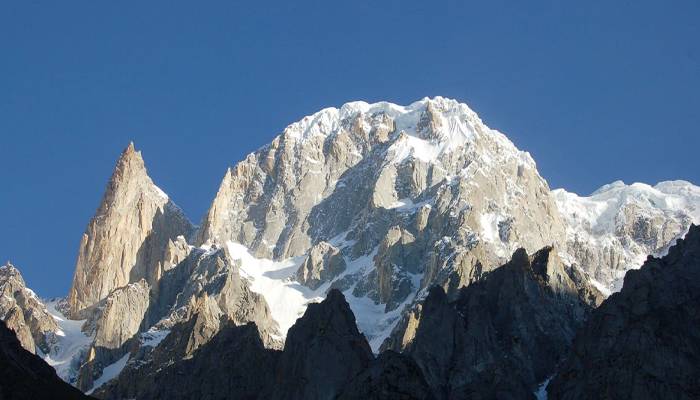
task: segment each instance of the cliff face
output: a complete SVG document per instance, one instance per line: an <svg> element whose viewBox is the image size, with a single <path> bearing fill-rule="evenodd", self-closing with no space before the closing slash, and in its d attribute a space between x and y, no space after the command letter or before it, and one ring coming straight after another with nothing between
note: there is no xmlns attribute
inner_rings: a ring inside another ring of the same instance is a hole
<svg viewBox="0 0 700 400"><path fill-rule="evenodd" d="M621 291L611 296L596 310L577 335L570 356L548 386L549 399L695 399L700 397L700 335L697 328L700 324L700 227L692 226L686 236L671 247L667 255L661 258L649 257L641 269L628 272Z"/></svg>
<svg viewBox="0 0 700 400"><path fill-rule="evenodd" d="M106 298L114 289L145 279L150 285L156 284L163 272L170 266L166 259L167 244L181 235L188 236L194 228L178 207L152 181L148 175L140 152L136 151L132 143L124 151L118 161L98 210L90 222L81 240L73 283L68 298L71 315L76 319L87 316L82 312Z"/></svg>

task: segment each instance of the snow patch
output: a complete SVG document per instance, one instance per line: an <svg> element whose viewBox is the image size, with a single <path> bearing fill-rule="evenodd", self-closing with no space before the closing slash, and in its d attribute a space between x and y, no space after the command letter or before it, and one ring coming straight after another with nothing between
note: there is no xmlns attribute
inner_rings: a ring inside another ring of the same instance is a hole
<svg viewBox="0 0 700 400"><path fill-rule="evenodd" d="M127 364L130 354L128 353L114 363L104 368L101 376L96 380L94 382L93 388L86 393L89 395L93 393L93 392L104 384L117 377Z"/></svg>
<svg viewBox="0 0 700 400"><path fill-rule="evenodd" d="M303 260L303 256L281 261L275 261L268 259L259 259L253 256L244 245L228 241L227 246L232 260L240 260L241 264L240 270L243 277L249 280L251 290L264 296L269 307L273 318L278 324L282 338L286 337L288 330L304 312L308 303L321 301L324 296L320 288L315 291L300 284L293 278Z"/></svg>
<svg viewBox="0 0 700 400"><path fill-rule="evenodd" d="M142 346L157 347L169 334L171 330L165 329L157 329L154 327L145 332L141 333L140 339Z"/></svg>
<svg viewBox="0 0 700 400"><path fill-rule="evenodd" d="M547 400L548 397L546 389L549 383L554 376L555 375L553 375L549 377L538 386L538 390L534 392L534 394L537 400Z"/></svg>
<svg viewBox="0 0 700 400"><path fill-rule="evenodd" d="M86 320L70 320L61 312L57 308L60 299L54 299L46 303L46 308L49 313L56 321L60 329L57 333L57 343L53 346L48 354L41 354L42 358L51 366L55 369L60 378L69 383L75 383L79 367L84 354L89 348L94 338L83 333L81 329Z"/></svg>

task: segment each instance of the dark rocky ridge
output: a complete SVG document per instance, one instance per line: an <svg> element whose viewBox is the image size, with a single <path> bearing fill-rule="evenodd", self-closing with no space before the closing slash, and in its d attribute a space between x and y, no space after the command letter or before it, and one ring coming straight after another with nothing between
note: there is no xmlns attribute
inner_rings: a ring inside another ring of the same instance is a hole
<svg viewBox="0 0 700 400"><path fill-rule="evenodd" d="M576 336L571 354L551 382L548 389L550 399L700 399L700 288L700 226L691 226L688 234L670 249L667 256L660 258L649 257L641 269L628 271L621 291L609 297L593 314Z"/></svg>
<svg viewBox="0 0 700 400"><path fill-rule="evenodd" d="M441 287L433 287L418 313L414 337L408 342L396 340L392 343L396 350L402 350L416 360L437 398L470 398L479 399L498 398L531 399L538 384L552 374L557 363L566 355L577 328L583 323L591 308L588 300L579 296L579 289L551 247L545 248L530 257L522 249L515 252L510 262L488 273L481 280L461 289L456 301L451 302ZM587 288L583 293L591 293L594 289Z"/></svg>
<svg viewBox="0 0 700 400"><path fill-rule="evenodd" d="M337 398L352 399L369 391L377 398L390 399L431 399L430 391L415 363L406 356L388 353L375 359L364 336L357 329L354 316L342 294L336 290L331 290L323 302L310 305L304 315L289 332L285 349L281 351L265 348L254 323L239 326L224 318L217 334L195 351L191 357L170 363L167 360L178 360L197 329L198 313L189 321L175 326L169 336L145 358L131 361L117 379L100 388L95 395L103 399L133 398L138 399L166 398L171 399L220 399L229 398L252 399L333 399Z"/></svg>
<svg viewBox="0 0 700 400"><path fill-rule="evenodd" d="M78 390L60 379L52 367L47 364L39 357L23 348L14 332L8 328L4 322L0 321L0 400L21 400L54 399L58 400L69 399L90 399Z"/></svg>

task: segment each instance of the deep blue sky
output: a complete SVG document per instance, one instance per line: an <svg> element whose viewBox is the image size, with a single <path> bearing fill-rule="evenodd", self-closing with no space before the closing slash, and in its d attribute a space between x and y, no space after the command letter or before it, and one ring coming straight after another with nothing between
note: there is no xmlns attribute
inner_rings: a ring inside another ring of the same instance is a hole
<svg viewBox="0 0 700 400"><path fill-rule="evenodd" d="M467 102L487 124L506 133L520 148L530 151L550 185L585 194L612 180L652 182L680 178L700 183L698 156L700 140L700 1L486 1L236 2L196 2L13 1L0 4L0 260L12 259L22 270L30 286L43 296L64 295L69 288L80 237L96 208L117 157L131 139L142 150L152 177L197 223L210 204L227 166L269 141L288 124L322 108L353 100L388 101L405 104L426 96L442 95Z"/></svg>

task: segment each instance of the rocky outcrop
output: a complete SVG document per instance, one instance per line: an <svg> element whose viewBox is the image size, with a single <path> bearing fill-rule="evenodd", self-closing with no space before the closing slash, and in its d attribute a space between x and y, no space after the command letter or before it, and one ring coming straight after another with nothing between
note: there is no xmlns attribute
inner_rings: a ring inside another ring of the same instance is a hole
<svg viewBox="0 0 700 400"><path fill-rule="evenodd" d="M273 386L267 388L268 398L275 399L335 399L353 377L368 367L373 355L365 338L357 329L354 315L340 291L331 289L323 302L309 305L305 313L289 331L283 352L277 366Z"/></svg>
<svg viewBox="0 0 700 400"><path fill-rule="evenodd" d="M310 250L308 255L300 267L296 276L299 282L313 289L317 289L323 283L330 281L341 273L346 269L346 263L339 249L332 245L326 242L320 242L313 246Z"/></svg>
<svg viewBox="0 0 700 400"><path fill-rule="evenodd" d="M523 249L516 251L508 263L488 273L481 279L461 289L456 300L452 303L441 287L433 287L421 307L414 309L394 333L386 346L402 350L416 361L437 398L532 398L537 385L552 373L557 363L566 355L575 331L583 322L591 309L587 301L579 296L579 290L554 250L548 246L529 257Z"/></svg>
<svg viewBox="0 0 700 400"><path fill-rule="evenodd" d="M118 161L98 210L90 222L81 240L73 283L68 297L71 315L76 319L87 316L83 311L94 306L107 297L113 290L144 279L154 287L165 269L169 268L169 245L181 235L187 236L194 229L178 207L152 181L148 175L141 155L131 142Z"/></svg>
<svg viewBox="0 0 700 400"><path fill-rule="evenodd" d="M7 327L15 331L18 339L24 348L34 354L37 348L47 354L56 342L56 335L59 329L54 318L50 315L42 301L38 298L34 292L28 289L18 269L9 262L0 267L0 320L5 321Z"/></svg>
<svg viewBox="0 0 700 400"><path fill-rule="evenodd" d="M577 335L569 358L559 369L547 388L550 399L693 399L700 397L700 335L697 329L700 324L700 227L692 226L685 238L679 240L663 258L649 257L641 269L628 272L621 291L611 296L595 311Z"/></svg>
<svg viewBox="0 0 700 400"><path fill-rule="evenodd" d="M149 286L144 279L137 282L115 290L105 299L104 304L100 306L100 317L97 324L94 346L112 349L118 349L139 332L140 326L149 304Z"/></svg>
<svg viewBox="0 0 700 400"><path fill-rule="evenodd" d="M115 362L128 352L133 345L137 335L140 331L144 317L149 305L149 286L144 279L137 282L115 290L97 306L93 315L95 319L94 326L94 338L91 346L87 354L87 358L79 371L79 378L76 386L82 390L86 391L92 388L94 380L101 376L105 367Z"/></svg>
<svg viewBox="0 0 700 400"><path fill-rule="evenodd" d="M160 310L168 310L155 326L167 329L175 323L185 320L198 313L200 308L204 307L213 315L219 316L224 315L238 325L255 322L266 345L270 347L280 347L278 325L272 318L268 307L263 295L253 292L247 280L241 276L239 261L232 261L225 248L214 247L207 250L195 249L179 264L164 275L159 296L154 300Z"/></svg>
<svg viewBox="0 0 700 400"><path fill-rule="evenodd" d="M250 290L248 282L240 276L238 265L230 261L224 249L213 248L208 250L194 249L177 265L171 268L162 276L158 293L151 290L149 295L148 285L144 280L117 290L108 298L107 305L98 307L102 316L97 325L96 338L87 362L81 369L80 387L86 390L91 388L95 380L100 377L104 368L129 352L132 363L127 365L122 375L132 380L139 374L131 369L147 364L156 370L172 362L189 358L220 331L222 320L240 326L254 321L264 345L271 348L281 347L277 325L272 318L264 298ZM149 336L150 332L158 336L165 334L169 339L154 349L142 335ZM122 320L117 317L119 309L127 315L141 316L133 321Z"/></svg>
<svg viewBox="0 0 700 400"><path fill-rule="evenodd" d="M61 380L53 369L40 358L26 350L20 343L13 331L7 328L6 324L0 320L0 363L2 370L0 374L0 399L27 400L43 399L72 400L89 398L73 387Z"/></svg>

